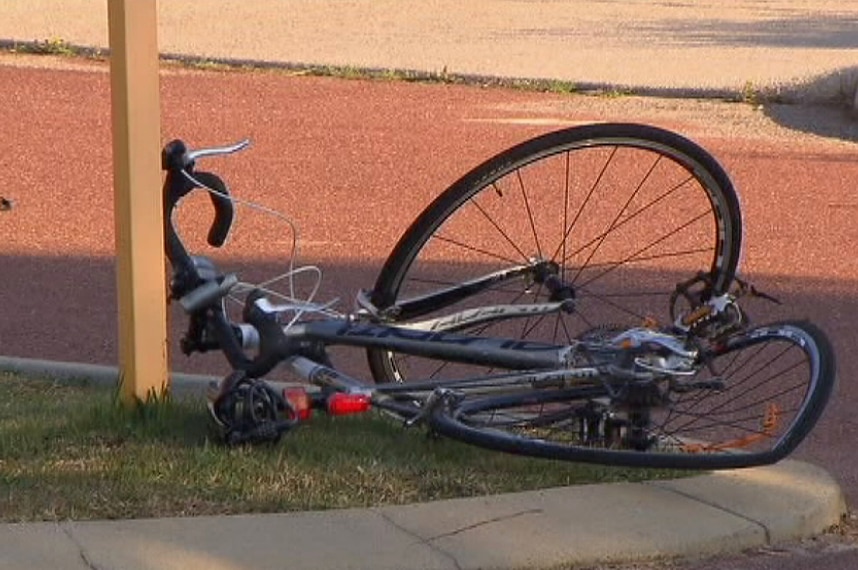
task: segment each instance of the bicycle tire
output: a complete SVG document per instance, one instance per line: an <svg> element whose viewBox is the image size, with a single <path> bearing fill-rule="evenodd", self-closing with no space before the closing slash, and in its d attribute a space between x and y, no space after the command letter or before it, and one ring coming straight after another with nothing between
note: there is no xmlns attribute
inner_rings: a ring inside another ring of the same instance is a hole
<svg viewBox="0 0 858 570"><path fill-rule="evenodd" d="M732 338L714 349L711 358L691 382L724 381L723 390L700 389L674 395L669 405L652 410L645 435L651 446L641 450L622 443L630 431L631 407L603 408L606 392L535 390L528 394L510 394L492 398L467 399L434 409L431 420L432 428L443 435L483 447L528 456L620 466L689 469L715 469L747 467L773 463L789 455L809 433L820 417L835 384L836 367L831 345L822 331L808 322L785 322L758 327Z"/></svg>
<svg viewBox="0 0 858 570"><path fill-rule="evenodd" d="M739 202L729 177L709 153L683 136L655 127L633 124L594 124L557 131L525 141L480 164L437 197L407 229L384 264L373 290L372 301L380 310L393 306L398 300L537 258L549 258L558 263L561 278L575 290L576 311L568 314L481 326L470 333L567 344L581 331L602 323L639 321L650 316L669 319L668 298L677 283L702 272L708 275L715 294L728 289L740 257L742 228ZM368 350L369 365L376 383L403 382L409 378L468 377L482 373L472 367L419 359L379 349ZM546 290L525 282L507 282L443 310L450 311L494 304L533 303L545 300ZM656 233L648 224L662 220L669 228ZM551 174L560 178L557 186L546 185ZM677 237L680 245L664 244L668 237ZM636 283L647 284L640 291L629 290ZM546 225L556 229L551 243Z"/></svg>

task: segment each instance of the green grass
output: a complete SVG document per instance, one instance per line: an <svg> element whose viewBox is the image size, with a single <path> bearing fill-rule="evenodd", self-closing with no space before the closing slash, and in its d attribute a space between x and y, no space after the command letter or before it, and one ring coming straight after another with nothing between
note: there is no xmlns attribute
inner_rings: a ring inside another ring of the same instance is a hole
<svg viewBox="0 0 858 570"><path fill-rule="evenodd" d="M319 416L284 436L278 444L253 447L225 448L213 439L203 402L170 400L142 405L133 411L117 405L113 390L80 384L54 383L0 373L0 520L11 521L107 519L323 509L399 504L593 482L630 481L679 475L675 472L619 469L531 459L490 452L445 439L429 437L423 429L405 429L393 420L370 414L358 417L334 418Z"/></svg>

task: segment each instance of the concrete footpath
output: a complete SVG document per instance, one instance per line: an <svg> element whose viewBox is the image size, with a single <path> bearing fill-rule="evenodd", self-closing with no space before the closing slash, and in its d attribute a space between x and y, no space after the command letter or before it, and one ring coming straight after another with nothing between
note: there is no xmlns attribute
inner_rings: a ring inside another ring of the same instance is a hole
<svg viewBox="0 0 858 570"><path fill-rule="evenodd" d="M198 57L304 64L411 69L425 72L558 79L584 87L682 95L736 95L748 89L766 89L802 101L856 101L858 4L832 0L755 2L702 0L672 2L583 0L579 2L484 0L302 2L298 0L219 0L215 10L207 2L159 1L161 51ZM0 525L0 569L223 569L537 568L643 558L705 555L765 545L818 534L838 522L846 507L840 488L824 470L806 463L787 461L770 467L724 472L674 481L585 486L376 509L242 516ZM81 46L107 46L107 0L4 0L0 5L0 39L9 43L57 38ZM3 358L0 369L39 370L59 376L98 372L110 381L116 370Z"/></svg>
<svg viewBox="0 0 858 570"><path fill-rule="evenodd" d="M284 514L118 521L44 523L0 526L0 568L7 570L55 569L200 570L450 569L563 567L607 561L679 556L699 556L743 549L808 536L836 522L844 504L835 484L821 469L800 462L786 461L774 467L720 473L673 481L585 486L382 508Z"/></svg>

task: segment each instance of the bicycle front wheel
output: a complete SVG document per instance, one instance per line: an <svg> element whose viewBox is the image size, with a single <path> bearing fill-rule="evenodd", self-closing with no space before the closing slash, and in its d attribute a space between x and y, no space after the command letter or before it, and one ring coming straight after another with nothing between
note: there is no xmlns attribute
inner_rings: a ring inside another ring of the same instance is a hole
<svg viewBox="0 0 858 570"><path fill-rule="evenodd" d="M465 399L436 409L431 420L435 430L447 436L492 449L537 457L638 467L706 469L735 468L772 463L788 455L805 438L820 417L835 382L835 361L829 342L821 330L806 322L789 322L760 327L731 339L712 352L696 376L670 385L667 380L612 387L613 395L598 386L565 390L546 390L488 398Z"/></svg>
<svg viewBox="0 0 858 570"><path fill-rule="evenodd" d="M372 301L380 310L500 271L509 275L467 296L457 296L454 302L443 301L416 316L389 312L389 319L399 325L476 307L541 303L559 297L574 298L576 310L475 326L465 331L469 333L566 345L584 331L604 323L637 324L647 316L668 320L670 294L678 283L703 272L715 294L725 291L733 278L740 255L741 221L738 199L728 176L711 155L690 140L662 129L634 124L599 124L566 129L537 137L507 150L481 164L446 190L412 223L387 260L374 287ZM375 349L369 351L369 362L376 382L401 382L411 378L466 378L486 371ZM554 288L548 288L546 274L552 273Z"/></svg>

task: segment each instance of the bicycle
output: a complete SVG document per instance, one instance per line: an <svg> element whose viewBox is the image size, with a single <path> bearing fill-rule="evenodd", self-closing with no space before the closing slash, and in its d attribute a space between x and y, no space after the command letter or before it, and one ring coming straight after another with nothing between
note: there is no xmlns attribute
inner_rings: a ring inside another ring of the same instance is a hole
<svg viewBox="0 0 858 570"><path fill-rule="evenodd" d="M217 174L195 170L200 159L237 153L250 143L190 151L179 139L163 148L166 253L173 269L169 292L189 316L189 326L180 346L185 354L221 350L233 370L210 395L210 409L228 444L275 440L320 408L332 414L359 413L375 407L411 425L424 424L439 434L503 452L614 465L701 469L737 468L776 462L792 452L820 418L835 381L834 355L825 334L809 322L793 321L750 327L738 300L750 296L769 298L735 276L742 241L739 202L729 177L711 155L687 138L659 128L632 124L596 124L557 131L523 142L482 163L437 197L411 224L386 261L372 290L358 292L354 312L339 315L329 305L295 299L294 291L273 303L268 281L257 288L242 286L235 274L223 274L210 259L189 254L173 223L173 211L182 198L199 187L209 192L215 212L207 242L221 248L232 226L234 198ZM374 384L363 382L335 369L326 349L334 345L366 348ZM281 363L317 390L289 388L280 393L262 379ZM226 299L243 293L241 321L230 318ZM667 305L667 325L650 316ZM511 203L522 207L510 218L501 218ZM646 282L642 292L629 292L630 284ZM650 225L662 221L672 227L656 232Z"/></svg>

